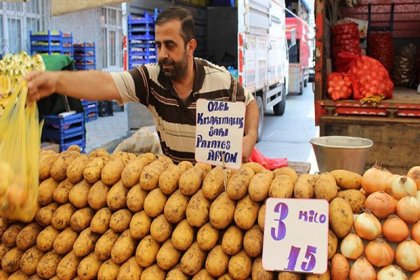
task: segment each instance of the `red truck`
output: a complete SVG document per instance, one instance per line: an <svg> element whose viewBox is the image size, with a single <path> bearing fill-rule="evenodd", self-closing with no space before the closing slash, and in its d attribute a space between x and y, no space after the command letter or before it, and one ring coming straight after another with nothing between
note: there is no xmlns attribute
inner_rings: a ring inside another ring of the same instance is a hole
<svg viewBox="0 0 420 280"><path fill-rule="evenodd" d="M416 0L365 0L353 1L349 0L345 2L316 0L315 4L316 20L315 109L315 122L320 128L320 136L342 135L368 138L374 141L374 145L367 160L367 167L377 163L396 173L406 174L409 168L420 164L419 148L420 144L420 95L415 88L420 82L419 72L420 51L420 23L419 19L420 1ZM386 53L382 61L378 58L387 69L394 86L391 98L383 100L376 104L366 103L362 104L359 100L347 99L333 101L328 95L328 75L334 70L334 48L338 42L331 39L334 28L340 18L344 17L359 20L368 24L366 38L359 41L361 49L365 49L368 56L373 56L371 49L376 46L379 50ZM418 50L415 58L409 61L415 62L417 69L413 68L408 75L415 80L404 86L398 80L399 71L397 68L398 60L408 48ZM387 40L380 44L374 43L371 39L378 35Z"/></svg>

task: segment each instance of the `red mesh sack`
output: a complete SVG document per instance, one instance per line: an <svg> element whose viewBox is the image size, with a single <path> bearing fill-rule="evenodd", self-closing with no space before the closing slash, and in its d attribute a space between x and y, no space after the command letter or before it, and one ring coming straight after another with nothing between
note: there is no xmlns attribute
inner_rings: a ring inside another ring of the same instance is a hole
<svg viewBox="0 0 420 280"><path fill-rule="evenodd" d="M332 48L333 64L335 72L346 72L351 64L356 58L360 56L361 52L359 41L359 34L358 25L353 22L348 22L335 25L332 29Z"/></svg>
<svg viewBox="0 0 420 280"><path fill-rule="evenodd" d="M332 72L332 73L328 75L328 96L335 101L337 100L346 99L350 99L352 95L352 83L350 75L346 74L347 73Z"/></svg>
<svg viewBox="0 0 420 280"><path fill-rule="evenodd" d="M355 60L361 56L350 51L342 51L335 56L335 71L338 72L346 72L348 71Z"/></svg>
<svg viewBox="0 0 420 280"><path fill-rule="evenodd" d="M393 88L394 86L385 67L377 60L366 56L362 56L355 60L348 72L352 79L353 87L353 99L360 100L367 102L371 102L375 103L387 98L392 98Z"/></svg>
<svg viewBox="0 0 420 280"><path fill-rule="evenodd" d="M370 32L368 39L368 56L369 56L377 60L384 65L388 72L388 73L392 73L394 53L394 50L392 34L391 32Z"/></svg>

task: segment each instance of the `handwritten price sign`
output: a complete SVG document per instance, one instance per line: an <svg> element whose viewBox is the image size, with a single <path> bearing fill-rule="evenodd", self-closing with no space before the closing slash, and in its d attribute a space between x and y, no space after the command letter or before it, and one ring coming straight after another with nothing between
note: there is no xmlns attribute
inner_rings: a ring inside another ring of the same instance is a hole
<svg viewBox="0 0 420 280"><path fill-rule="evenodd" d="M263 265L264 269L272 271L279 270L321 274L327 270L328 254L328 218L329 208L327 200L307 199L289 199L269 198L266 203L266 213L264 231L263 256Z"/></svg>

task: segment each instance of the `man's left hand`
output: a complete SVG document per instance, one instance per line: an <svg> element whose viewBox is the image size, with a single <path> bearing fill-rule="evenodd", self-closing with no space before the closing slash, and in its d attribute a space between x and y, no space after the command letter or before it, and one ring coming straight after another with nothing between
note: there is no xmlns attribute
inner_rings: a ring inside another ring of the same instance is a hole
<svg viewBox="0 0 420 280"><path fill-rule="evenodd" d="M252 152L256 142L254 137L250 135L246 135L243 139L243 143L242 158L242 162L245 163L249 161L249 158Z"/></svg>

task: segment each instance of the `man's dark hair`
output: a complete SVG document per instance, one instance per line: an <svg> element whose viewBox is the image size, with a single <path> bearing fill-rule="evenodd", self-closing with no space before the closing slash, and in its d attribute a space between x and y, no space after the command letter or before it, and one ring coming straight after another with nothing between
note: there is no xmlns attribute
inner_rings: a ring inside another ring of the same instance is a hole
<svg viewBox="0 0 420 280"><path fill-rule="evenodd" d="M155 24L160 25L172 20L179 20L181 23L181 35L185 43L185 44L195 37L194 22L193 16L190 11L184 8L177 6L173 6L163 10L156 19Z"/></svg>

